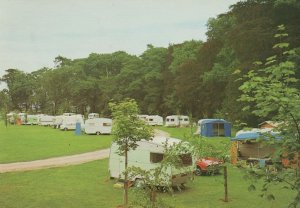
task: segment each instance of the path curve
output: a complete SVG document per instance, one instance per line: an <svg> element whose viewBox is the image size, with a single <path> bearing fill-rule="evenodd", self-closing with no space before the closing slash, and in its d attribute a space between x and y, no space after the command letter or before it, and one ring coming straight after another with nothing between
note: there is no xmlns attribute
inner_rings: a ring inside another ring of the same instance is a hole
<svg viewBox="0 0 300 208"><path fill-rule="evenodd" d="M58 157L51 158L47 159L39 160L24 162L19 162L4 164L0 164L0 173L14 172L21 171L35 170L56 167L60 167L85 163L93 161L102 159L110 157L109 156L109 149L105 149L101 150L85 153L75 155ZM162 136L169 137L169 133L166 132L158 129L154 129L154 132L155 136Z"/></svg>
<svg viewBox="0 0 300 208"><path fill-rule="evenodd" d="M64 166L80 164L96 160L107 158L109 155L109 149L102 149L104 150L100 150L86 153L68 156L50 158L48 159L39 160L24 162L20 162L5 164L0 164L0 173L12 172L21 171L34 170L50 168L55 167L62 167Z"/></svg>

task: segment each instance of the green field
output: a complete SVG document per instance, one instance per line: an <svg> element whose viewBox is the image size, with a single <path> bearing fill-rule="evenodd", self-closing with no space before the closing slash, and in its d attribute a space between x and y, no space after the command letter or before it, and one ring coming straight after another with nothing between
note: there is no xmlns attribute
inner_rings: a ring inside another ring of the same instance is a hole
<svg viewBox="0 0 300 208"><path fill-rule="evenodd" d="M7 208L41 208L56 208L65 207L80 208L87 207L91 208L102 207L115 207L122 204L122 189L114 188L113 185L115 181L109 179L107 171L108 163L108 159L79 165L60 168L13 173L0 174L0 207ZM287 207L288 201L292 196L289 192L279 187L273 187L276 199L275 201L269 201L259 197L260 191L248 192L247 188L250 182L243 180L243 175L238 168L229 167L228 173L229 199L228 203L222 202L223 194L223 175L211 176L205 176L195 177L194 181L189 183L186 189L180 192L175 192L173 196L161 192L158 196L163 198L166 203L172 205L177 208L197 208L202 207L213 208L217 207L232 208L248 207L246 208L269 207L275 208L280 207ZM130 202L134 196L130 195Z"/></svg>
<svg viewBox="0 0 300 208"><path fill-rule="evenodd" d="M109 179L108 170L108 159L105 159L80 165L31 171L0 174L0 208L38 208L42 207L47 208L52 208L69 207L76 208L87 207L91 208L102 207L116 207L122 203L123 195L123 190L118 188L113 187L115 181ZM258 190L251 192L247 191L250 182L243 179L243 174L239 169L228 164L228 174L229 202L225 204L222 200L224 194L223 185L223 175L207 176L195 176L194 180L188 183L186 189L180 192L176 191L172 196L166 193L159 193L158 197L163 199L167 204L177 208L219 207L230 208L250 207L248 208L265 207L270 207L274 208L287 206L293 195L290 191L282 188L283 184L273 187L272 192L276 196L276 201L269 201L263 198L259 197L262 181L256 184ZM0 157L2 162L20 161L38 159L61 155L67 155L104 148L109 146L112 136L91 136L85 135L77 136L72 132L64 132L47 127L31 126L10 126L7 128L0 126L0 144L1 148ZM180 138L184 138L189 130L188 128L167 128L161 127L160 129L167 131L174 137ZM212 143L218 143L222 140L229 142L228 138L214 138L206 140ZM136 197L130 192L130 201Z"/></svg>
<svg viewBox="0 0 300 208"><path fill-rule="evenodd" d="M2 121L0 124L0 163L7 163L19 161L28 161L59 156L77 154L97 150L109 147L113 136L107 135L98 136L94 135L75 135L73 130L67 132L49 127L37 126L18 126L10 125L6 128Z"/></svg>

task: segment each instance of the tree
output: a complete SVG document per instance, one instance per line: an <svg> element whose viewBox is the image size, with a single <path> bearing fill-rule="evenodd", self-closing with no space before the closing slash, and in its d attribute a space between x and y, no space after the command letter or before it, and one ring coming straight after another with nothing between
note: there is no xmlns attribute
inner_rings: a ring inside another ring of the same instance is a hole
<svg viewBox="0 0 300 208"><path fill-rule="evenodd" d="M290 205L292 207L296 207L300 202L300 175L299 173L300 155L300 92L296 87L300 80L295 77L295 72L296 68L294 63L288 59L290 56L295 54L295 50L286 50L290 45L282 40L288 36L283 25L279 25L278 28L278 32L274 37L280 41L272 47L276 50L276 54L266 59L265 63L260 62L256 62L258 68L250 70L245 77L246 80L240 88L243 93L240 100L249 104L245 109L251 109L254 114L261 117L267 118L280 123L278 130L280 131L283 138L280 142L281 147L276 156L275 154L272 158L274 162L278 157L286 155L291 162L295 157L297 160L294 172L286 171L279 171L273 175L266 174L264 190L267 191L268 184L275 182L283 182L287 184L289 188L296 192L296 196L294 200ZM268 199L274 199L274 195L268 195Z"/></svg>
<svg viewBox="0 0 300 208"><path fill-rule="evenodd" d="M31 78L30 74L25 73L17 69L8 69L7 71L6 69L6 74L2 77L2 81L6 82L9 91L8 92L12 101L12 102L14 109L17 109L21 111L25 110L25 111L29 110L30 106L30 98L32 94L33 87L31 83Z"/></svg>
<svg viewBox="0 0 300 208"><path fill-rule="evenodd" d="M151 140L153 133L153 129L138 118L139 109L137 104L135 100L130 99L126 99L118 103L114 103L112 102L108 104L111 110L114 121L114 125L112 131L114 135L114 141L119 145L118 151L119 155L125 155L124 190L124 206L127 207L128 205L128 151L133 150L137 147L137 142L143 139L146 140Z"/></svg>

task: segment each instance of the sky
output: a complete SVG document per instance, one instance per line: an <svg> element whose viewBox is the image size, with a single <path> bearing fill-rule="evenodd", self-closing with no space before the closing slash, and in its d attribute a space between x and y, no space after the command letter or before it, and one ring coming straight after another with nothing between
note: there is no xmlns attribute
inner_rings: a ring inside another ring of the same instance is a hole
<svg viewBox="0 0 300 208"><path fill-rule="evenodd" d="M148 43L158 47L166 47L170 44L182 43L186 40L205 40L206 24L209 18L228 11L230 6L239 0L114 0L0 0L0 77L4 74L6 69L16 68L26 72L32 72L44 67L54 67L53 60L59 55L72 59L88 57L89 53L110 53L121 50L133 55L141 55L146 49Z"/></svg>

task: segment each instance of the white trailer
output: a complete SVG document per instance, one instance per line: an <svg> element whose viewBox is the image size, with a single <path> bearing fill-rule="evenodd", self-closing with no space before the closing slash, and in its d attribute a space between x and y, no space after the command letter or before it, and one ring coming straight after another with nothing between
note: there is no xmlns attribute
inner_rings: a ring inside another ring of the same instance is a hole
<svg viewBox="0 0 300 208"><path fill-rule="evenodd" d="M38 116L36 115L27 115L27 120L26 124L29 125L37 125L38 123Z"/></svg>
<svg viewBox="0 0 300 208"><path fill-rule="evenodd" d="M189 117L184 115L171 115L166 117L166 121L165 126L170 127L171 127L188 126L190 122L189 121Z"/></svg>
<svg viewBox="0 0 300 208"><path fill-rule="evenodd" d="M188 126L190 123L189 117L185 115L180 115L179 118L179 122L180 124L178 125L183 126Z"/></svg>
<svg viewBox="0 0 300 208"><path fill-rule="evenodd" d="M42 126L52 126L53 124L54 116L48 115L40 115L39 118L38 124Z"/></svg>
<svg viewBox="0 0 300 208"><path fill-rule="evenodd" d="M85 122L84 130L86 134L94 134L98 135L103 134L111 134L112 126L112 119L106 118L94 118L90 119L87 119Z"/></svg>
<svg viewBox="0 0 300 208"><path fill-rule="evenodd" d="M64 115L63 120L61 126L60 124L60 129L63 130L67 131L68 130L75 130L76 128L76 123L80 123L81 125L81 129L85 128L84 127L84 120L82 115L80 114L75 114L77 115L65 116Z"/></svg>
<svg viewBox="0 0 300 208"><path fill-rule="evenodd" d="M150 115L146 117L146 122L148 125L155 126L162 126L163 124L163 117L162 117L158 115Z"/></svg>
<svg viewBox="0 0 300 208"><path fill-rule="evenodd" d="M99 118L99 114L97 113L89 113L88 115L88 119Z"/></svg>
<svg viewBox="0 0 300 208"><path fill-rule="evenodd" d="M147 121L147 119L148 115L137 115L139 119L145 122Z"/></svg>
<svg viewBox="0 0 300 208"><path fill-rule="evenodd" d="M11 124L15 124L16 114L13 112L9 112L11 113L6 114L6 117L7 121Z"/></svg>
<svg viewBox="0 0 300 208"><path fill-rule="evenodd" d="M75 115L75 113L63 113L63 116L71 116Z"/></svg>
<svg viewBox="0 0 300 208"><path fill-rule="evenodd" d="M64 116L62 115L58 115L60 116L55 116L54 118L53 127L59 129L63 121Z"/></svg>
<svg viewBox="0 0 300 208"><path fill-rule="evenodd" d="M144 170L150 170L159 167L161 162L164 158L165 146L166 142L168 147L172 146L174 144L178 144L181 140L173 138L159 137L154 137L153 140L149 141L144 140L137 142L138 146L135 150L130 150L128 153L128 167L138 167ZM192 176L194 168L194 161L191 154L184 154L179 155L182 159L182 163L183 167L179 168L167 168L165 174L169 176L166 180L173 186L182 185L188 181ZM118 154L118 146L116 143L112 143L110 150L109 161L109 173L111 178L117 178L124 181L125 157ZM138 177L132 178L129 180L136 181L142 179L142 175Z"/></svg>

